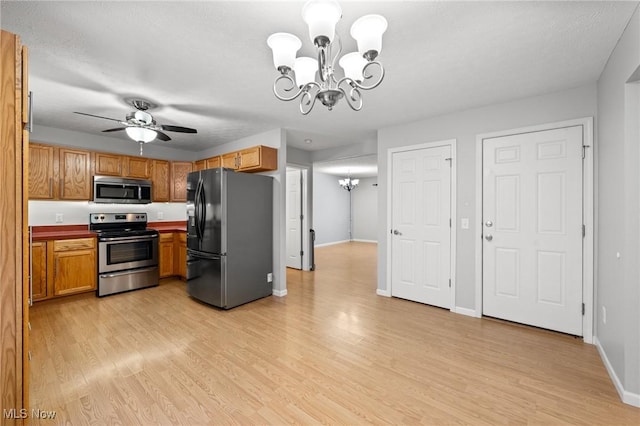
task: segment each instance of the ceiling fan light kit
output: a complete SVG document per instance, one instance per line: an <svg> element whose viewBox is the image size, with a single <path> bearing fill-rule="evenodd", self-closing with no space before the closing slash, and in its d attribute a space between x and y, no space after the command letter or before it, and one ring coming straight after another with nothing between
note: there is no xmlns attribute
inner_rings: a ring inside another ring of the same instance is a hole
<svg viewBox="0 0 640 426"><path fill-rule="evenodd" d="M112 132L124 130L129 138L140 144L140 155L143 155L143 144L154 141L156 139L164 141L169 141L172 139L162 131L170 131L184 133L197 133L196 129L178 126L166 125L158 125L152 115L146 111L150 108L156 106L147 101L139 99L131 99L127 101L137 110L126 115L125 121L81 112L74 112L74 113L87 116L119 122L123 127L114 128L103 130L103 132Z"/></svg>
<svg viewBox="0 0 640 426"><path fill-rule="evenodd" d="M302 9L302 16L309 29L309 36L317 51L317 59L302 57L296 58L296 53L302 46L300 39L294 35L287 33L274 33L267 40L268 46L272 49L274 66L280 73L273 85L274 94L279 100L290 101L300 97L300 111L304 116L311 111L317 99L330 110L343 96L352 110L359 111L362 107L361 90L370 90L378 86L384 78L384 67L376 59L382 49L382 36L387 28L387 20L379 15L366 15L356 20L351 27L350 35L357 41L358 51L344 55L339 62L344 71L345 77L338 79L335 74L335 63L342 50L340 38L335 32L335 26L342 16L342 9L336 0L309 0ZM373 67L378 67L378 73L372 73ZM338 49L332 57L332 48ZM316 81L316 70L319 77Z"/></svg>

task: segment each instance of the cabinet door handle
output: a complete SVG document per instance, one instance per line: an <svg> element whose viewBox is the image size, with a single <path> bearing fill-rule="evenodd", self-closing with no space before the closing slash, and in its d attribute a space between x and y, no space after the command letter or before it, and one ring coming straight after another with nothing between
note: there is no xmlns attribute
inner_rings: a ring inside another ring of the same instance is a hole
<svg viewBox="0 0 640 426"><path fill-rule="evenodd" d="M27 126L26 126L29 133L33 133L33 92L29 90L28 97L28 121Z"/></svg>

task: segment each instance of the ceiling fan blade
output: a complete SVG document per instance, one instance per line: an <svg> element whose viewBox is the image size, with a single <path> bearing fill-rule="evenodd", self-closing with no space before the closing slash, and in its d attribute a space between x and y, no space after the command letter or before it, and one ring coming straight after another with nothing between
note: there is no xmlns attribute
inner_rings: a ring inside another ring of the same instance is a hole
<svg viewBox="0 0 640 426"><path fill-rule="evenodd" d="M178 126L166 125L161 125L162 130L169 131L187 133L197 133L196 129Z"/></svg>
<svg viewBox="0 0 640 426"><path fill-rule="evenodd" d="M164 133L161 132L156 130L157 135L157 139L164 141L170 141L171 139L169 136Z"/></svg>
<svg viewBox="0 0 640 426"><path fill-rule="evenodd" d="M127 128L125 127L121 127L117 128L113 128L104 130L101 132L111 132L124 130Z"/></svg>
<svg viewBox="0 0 640 426"><path fill-rule="evenodd" d="M83 115L98 118L105 119L118 122L122 122L121 120L105 117L91 114L80 112L73 112L80 115Z"/></svg>

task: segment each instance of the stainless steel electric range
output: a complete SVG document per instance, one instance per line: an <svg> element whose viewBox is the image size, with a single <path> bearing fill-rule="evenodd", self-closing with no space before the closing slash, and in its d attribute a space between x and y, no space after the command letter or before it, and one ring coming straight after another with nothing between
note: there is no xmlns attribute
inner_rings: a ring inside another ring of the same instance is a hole
<svg viewBox="0 0 640 426"><path fill-rule="evenodd" d="M159 234L157 230L147 229L147 213L91 213L89 229L98 234L98 285L97 295L101 297L122 292L157 286L159 281L158 258L158 247Z"/></svg>

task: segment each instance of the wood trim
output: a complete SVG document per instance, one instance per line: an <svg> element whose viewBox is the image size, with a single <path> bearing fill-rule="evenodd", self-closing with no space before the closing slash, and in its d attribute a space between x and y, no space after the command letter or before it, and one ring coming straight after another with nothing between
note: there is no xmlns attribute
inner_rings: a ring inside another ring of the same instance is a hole
<svg viewBox="0 0 640 426"><path fill-rule="evenodd" d="M0 240L0 268L2 275L0 282L0 343L0 380L1 410L24 408L25 398L24 388L26 375L24 369L29 367L24 363L23 332L25 317L24 313L25 306L23 298L24 280L24 246L25 216L23 194L23 168L24 154L22 150L22 51L19 37L0 29L0 168L3 172L3 183L0 187L0 226L3 236ZM16 419L15 424L22 424L22 419ZM3 418L2 423L9 422Z"/></svg>

